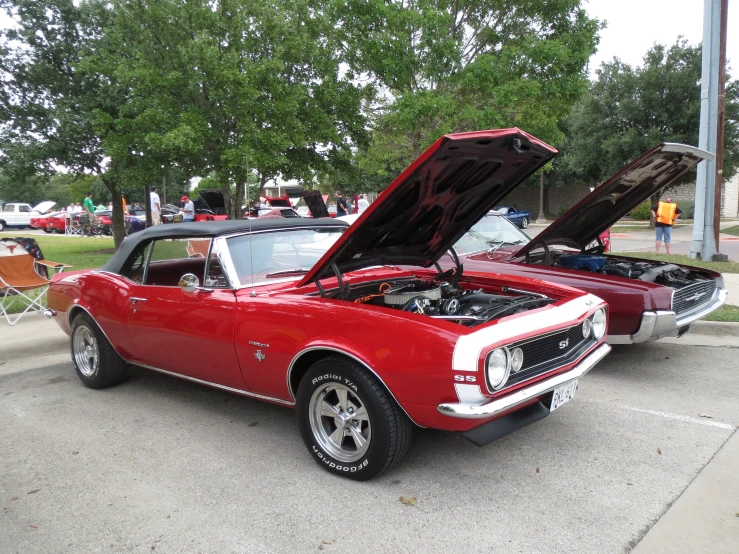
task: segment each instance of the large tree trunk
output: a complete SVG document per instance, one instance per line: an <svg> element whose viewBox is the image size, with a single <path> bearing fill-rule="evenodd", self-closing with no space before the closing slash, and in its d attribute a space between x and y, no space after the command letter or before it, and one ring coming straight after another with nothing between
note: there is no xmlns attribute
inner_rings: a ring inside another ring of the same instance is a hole
<svg viewBox="0 0 739 554"><path fill-rule="evenodd" d="M105 185L111 193L112 203L112 224L114 243L116 249L119 247L125 236L124 227L124 215L121 200L121 194L118 188L116 180L103 174L102 179Z"/></svg>
<svg viewBox="0 0 739 554"><path fill-rule="evenodd" d="M153 224L153 220L151 210L151 197L150 195L151 191L150 186L147 182L144 186L144 191L145 195L144 197L145 205L146 227L151 227Z"/></svg>
<svg viewBox="0 0 739 554"><path fill-rule="evenodd" d="M660 195L659 194L655 194L650 197L650 207L658 203L660 199ZM653 229L655 228L655 220L650 209L650 228Z"/></svg>

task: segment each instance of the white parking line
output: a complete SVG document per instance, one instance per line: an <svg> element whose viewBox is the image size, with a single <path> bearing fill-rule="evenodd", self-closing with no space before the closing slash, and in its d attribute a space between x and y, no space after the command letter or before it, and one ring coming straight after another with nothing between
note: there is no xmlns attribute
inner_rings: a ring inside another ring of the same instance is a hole
<svg viewBox="0 0 739 554"><path fill-rule="evenodd" d="M636 412L649 414L668 419L687 422L717 428L734 431L737 427L731 424L718 422L707 419L700 419L688 416L652 410L642 409L629 406L623 406L625 409Z"/></svg>

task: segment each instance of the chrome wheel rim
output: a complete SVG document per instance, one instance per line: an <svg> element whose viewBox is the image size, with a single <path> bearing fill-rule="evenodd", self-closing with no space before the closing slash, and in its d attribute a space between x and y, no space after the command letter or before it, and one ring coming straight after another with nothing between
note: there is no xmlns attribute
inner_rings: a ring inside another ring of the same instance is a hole
<svg viewBox="0 0 739 554"><path fill-rule="evenodd" d="M99 366L99 353L97 340L93 332L86 325L80 325L75 331L73 341L73 353L76 364L81 373L86 377L90 377L96 374Z"/></svg>
<svg viewBox="0 0 739 554"><path fill-rule="evenodd" d="M325 452L341 462L354 462L362 458L368 450L371 440L371 423L365 406L357 393L342 384L330 383L320 387L313 393L309 406L310 427L313 435Z"/></svg>

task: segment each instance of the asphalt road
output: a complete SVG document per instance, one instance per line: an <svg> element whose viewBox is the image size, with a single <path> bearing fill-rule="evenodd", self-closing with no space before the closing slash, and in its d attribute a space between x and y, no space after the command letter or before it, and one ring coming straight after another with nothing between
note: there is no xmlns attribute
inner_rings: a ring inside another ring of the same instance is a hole
<svg viewBox="0 0 739 554"><path fill-rule="evenodd" d="M127 383L101 392L83 388L69 362L60 357L0 364L0 553L173 552L353 552L482 552L615 553L628 551L684 490L739 425L739 381L736 377L736 349L653 344L619 347L582 381L576 398L544 420L481 449L454 435L430 430L416 430L408 456L386 476L364 484L330 476L312 460L301 441L291 410L220 392L136 368ZM416 507L400 503L400 496L417 498Z"/></svg>

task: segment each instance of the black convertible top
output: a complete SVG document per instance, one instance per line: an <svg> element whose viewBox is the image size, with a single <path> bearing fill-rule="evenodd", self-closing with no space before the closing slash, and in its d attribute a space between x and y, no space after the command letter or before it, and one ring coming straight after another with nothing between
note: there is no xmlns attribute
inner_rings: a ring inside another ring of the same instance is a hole
<svg viewBox="0 0 739 554"><path fill-rule="evenodd" d="M265 218L263 219L215 221L156 225L126 237L117 251L106 264L102 265L101 270L119 274L122 266L139 245L161 238L209 238L236 232L279 230L294 228L337 228L342 229L348 227L347 222L326 218L315 219L305 218Z"/></svg>

